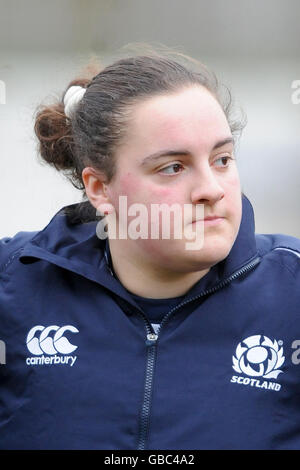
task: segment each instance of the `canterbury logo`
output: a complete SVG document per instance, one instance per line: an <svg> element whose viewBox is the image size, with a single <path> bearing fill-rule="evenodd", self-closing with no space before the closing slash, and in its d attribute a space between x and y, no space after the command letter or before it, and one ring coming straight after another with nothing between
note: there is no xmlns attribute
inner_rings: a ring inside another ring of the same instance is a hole
<svg viewBox="0 0 300 470"><path fill-rule="evenodd" d="M46 327L39 325L37 325L30 330L27 336L26 342L28 350L35 355L41 355L45 353L50 355L54 355L58 353L65 354L69 354L76 350L78 346L71 344L68 339L63 336L66 331L69 331L73 333L79 333L78 329L71 325L68 325L61 327L54 325ZM48 335L55 330L55 333L53 337ZM37 332L41 332L38 337Z"/></svg>

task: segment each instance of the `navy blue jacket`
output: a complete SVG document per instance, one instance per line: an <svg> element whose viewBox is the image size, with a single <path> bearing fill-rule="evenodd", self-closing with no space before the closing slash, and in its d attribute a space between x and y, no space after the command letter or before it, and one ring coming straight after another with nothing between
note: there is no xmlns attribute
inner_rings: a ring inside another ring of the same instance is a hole
<svg viewBox="0 0 300 470"><path fill-rule="evenodd" d="M212 277L209 273L191 288L182 302L165 315L157 336L144 313L110 271L104 251L105 242L96 236L96 222L70 225L62 209L41 232L19 232L13 237L0 240L0 341L0 449L300 449L300 315L300 239L280 234L255 234L253 209L248 199L243 195L243 214L239 233L227 258L218 264L218 274Z"/></svg>

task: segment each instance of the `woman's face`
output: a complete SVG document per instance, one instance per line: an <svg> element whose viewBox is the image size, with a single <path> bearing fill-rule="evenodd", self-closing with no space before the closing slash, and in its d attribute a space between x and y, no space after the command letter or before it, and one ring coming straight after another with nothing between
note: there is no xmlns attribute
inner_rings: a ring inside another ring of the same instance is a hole
<svg viewBox="0 0 300 470"><path fill-rule="evenodd" d="M143 204L147 209L150 216L152 204L179 204L182 209L186 203L192 208L194 220L197 205L203 204L204 217L217 216L221 219L215 223L204 223L204 242L202 248L195 250L186 250L187 238L151 239L150 226L148 239L129 239L120 241L131 257L136 256L162 268L182 272L190 272L208 268L225 258L231 249L239 230L242 206L240 182L233 150L232 134L224 113L215 98L202 86L194 86L172 94L153 97L134 106L125 142L116 151L116 175L107 186L107 195L114 206L119 219L119 196L127 196L127 206L137 203ZM195 224L189 226L196 230Z"/></svg>

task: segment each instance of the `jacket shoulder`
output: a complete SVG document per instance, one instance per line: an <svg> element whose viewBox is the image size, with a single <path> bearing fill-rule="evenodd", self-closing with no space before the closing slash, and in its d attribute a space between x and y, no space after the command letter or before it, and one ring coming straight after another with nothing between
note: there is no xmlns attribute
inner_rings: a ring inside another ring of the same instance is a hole
<svg viewBox="0 0 300 470"><path fill-rule="evenodd" d="M29 241L39 232L37 231L19 231L14 236L10 237L5 237L0 240L0 272L3 271L13 258L15 254L17 254L25 245Z"/></svg>
<svg viewBox="0 0 300 470"><path fill-rule="evenodd" d="M284 269L290 272L294 279L300 279L300 239L292 236L277 234L260 234L256 236L256 240L258 252L264 259L268 259Z"/></svg>
<svg viewBox="0 0 300 470"><path fill-rule="evenodd" d="M300 259L300 239L292 236L281 234L255 234L258 252L262 257L271 251L277 250L281 250L286 251L292 253L296 257Z"/></svg>

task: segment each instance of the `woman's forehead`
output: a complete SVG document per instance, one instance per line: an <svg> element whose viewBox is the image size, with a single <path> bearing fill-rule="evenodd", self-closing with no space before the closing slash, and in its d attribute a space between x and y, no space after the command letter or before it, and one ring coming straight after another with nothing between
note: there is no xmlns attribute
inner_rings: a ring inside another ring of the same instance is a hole
<svg viewBox="0 0 300 470"><path fill-rule="evenodd" d="M225 115L220 105L214 97L206 90L201 87L194 87L171 95L157 96L138 103L133 111L128 130L126 142L127 145L136 147L142 146L144 150L153 152L160 151L166 145L194 145L207 143L210 145L211 141L221 138L230 133L230 129Z"/></svg>

